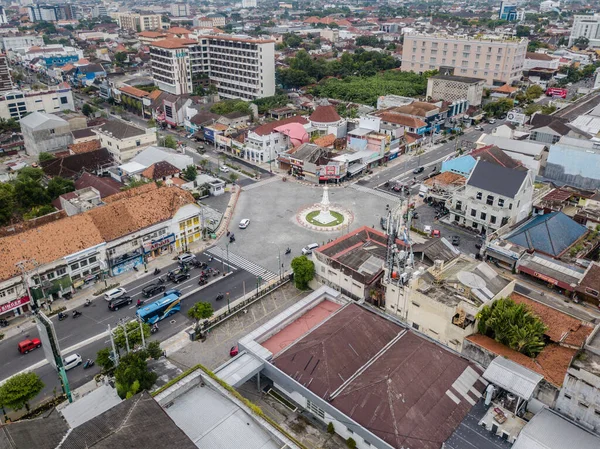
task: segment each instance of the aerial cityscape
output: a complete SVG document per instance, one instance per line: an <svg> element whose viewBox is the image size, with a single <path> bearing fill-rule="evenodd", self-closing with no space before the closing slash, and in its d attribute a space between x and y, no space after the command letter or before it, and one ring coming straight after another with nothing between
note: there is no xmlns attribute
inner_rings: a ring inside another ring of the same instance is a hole
<svg viewBox="0 0 600 449"><path fill-rule="evenodd" d="M345 449L600 449L600 3L575 0L512 0L467 2L444 0L239 0L0 0L0 449Z"/></svg>

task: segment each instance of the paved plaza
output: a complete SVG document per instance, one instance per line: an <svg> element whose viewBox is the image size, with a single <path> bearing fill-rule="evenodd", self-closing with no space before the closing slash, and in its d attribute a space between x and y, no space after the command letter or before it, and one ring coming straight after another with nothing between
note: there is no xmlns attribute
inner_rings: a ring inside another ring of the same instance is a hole
<svg viewBox="0 0 600 449"><path fill-rule="evenodd" d="M386 204L391 204L390 199L381 197L375 194L346 187L332 187L328 193L332 205L338 205L354 214L354 219L350 226L337 231L327 232L308 229L300 225L295 215L307 206L321 201L323 191L321 187L304 185L296 182L286 182L278 181L264 184L247 191L242 191L229 230L235 234L235 242L229 245L229 252L253 261L274 273L278 273L278 258L280 254L284 271L288 270L292 258L301 254L301 249L309 243L323 244L344 234L365 225L374 226L378 229L381 216L386 214ZM238 223L245 218L251 219L247 229L238 229ZM217 245L224 247L228 241L224 237ZM290 246L292 253L285 256L285 251Z"/></svg>

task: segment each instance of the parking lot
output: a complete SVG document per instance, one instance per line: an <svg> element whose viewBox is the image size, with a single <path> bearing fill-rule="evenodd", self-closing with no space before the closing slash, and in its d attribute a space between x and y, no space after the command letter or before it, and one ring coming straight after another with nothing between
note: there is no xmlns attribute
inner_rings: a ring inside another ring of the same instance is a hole
<svg viewBox="0 0 600 449"><path fill-rule="evenodd" d="M425 226L431 226L431 230L439 230L442 237L446 238L451 243L452 237L456 236L460 237L460 243L457 247L461 252L468 255L475 254L479 252L475 245L481 242L481 238L473 233L458 226L448 224L441 220L435 218L438 211L433 207L426 204L422 204L415 209L419 217L413 221L413 226L423 232Z"/></svg>

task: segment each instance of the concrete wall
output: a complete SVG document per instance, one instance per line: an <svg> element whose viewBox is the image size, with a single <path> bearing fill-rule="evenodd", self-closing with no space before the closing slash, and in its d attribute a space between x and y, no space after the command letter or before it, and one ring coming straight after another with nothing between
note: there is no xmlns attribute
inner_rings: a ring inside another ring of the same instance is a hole
<svg viewBox="0 0 600 449"><path fill-rule="evenodd" d="M67 146L73 142L73 138L68 126L54 128L54 133L51 133L51 129L45 129L37 131L33 131L27 127L23 127L22 130L26 153L31 156L36 156L43 152L54 152L67 149Z"/></svg>
<svg viewBox="0 0 600 449"><path fill-rule="evenodd" d="M598 433L600 429L600 377L586 370L572 366L568 369L563 386L556 402L556 409L571 419Z"/></svg>

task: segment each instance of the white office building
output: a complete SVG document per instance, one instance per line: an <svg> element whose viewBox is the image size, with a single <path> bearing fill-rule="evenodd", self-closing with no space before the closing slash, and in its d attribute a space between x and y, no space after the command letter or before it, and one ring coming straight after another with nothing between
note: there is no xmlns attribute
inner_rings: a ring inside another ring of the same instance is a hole
<svg viewBox="0 0 600 449"><path fill-rule="evenodd" d="M246 9L247 8L256 8L257 6L257 0L242 0L242 8Z"/></svg>
<svg viewBox="0 0 600 449"><path fill-rule="evenodd" d="M195 75L203 73L207 74L212 83L216 85L219 95L224 98L237 98L249 100L275 95L274 41L255 39L244 36L198 36L198 39L168 39L152 42L150 50L153 78L161 90L179 95L193 92L193 79Z"/></svg>
<svg viewBox="0 0 600 449"><path fill-rule="evenodd" d="M61 14L58 6L52 5L44 5L37 4L28 6L28 12L29 18L31 22L38 22L42 21L51 22L56 22L61 18Z"/></svg>
<svg viewBox="0 0 600 449"><path fill-rule="evenodd" d="M575 15L574 18L568 45L571 46L580 37L586 37L589 41L589 47L600 47L600 14L596 14L592 15Z"/></svg>
<svg viewBox="0 0 600 449"><path fill-rule="evenodd" d="M4 6L0 6L0 25L9 23L8 22L8 20Z"/></svg>
<svg viewBox="0 0 600 449"><path fill-rule="evenodd" d="M172 16L177 17L182 17L189 16L190 14L190 9L189 4L185 3L177 2L179 3L172 3L170 6L170 11Z"/></svg>
<svg viewBox="0 0 600 449"><path fill-rule="evenodd" d="M66 110L74 111L75 107L72 92L70 87L65 85L57 88L40 91L24 91L14 90L0 93L0 119L7 120L11 118L19 120L26 115L33 112L54 113Z"/></svg>

